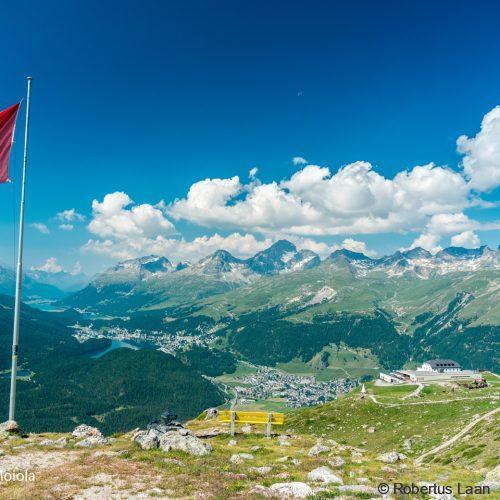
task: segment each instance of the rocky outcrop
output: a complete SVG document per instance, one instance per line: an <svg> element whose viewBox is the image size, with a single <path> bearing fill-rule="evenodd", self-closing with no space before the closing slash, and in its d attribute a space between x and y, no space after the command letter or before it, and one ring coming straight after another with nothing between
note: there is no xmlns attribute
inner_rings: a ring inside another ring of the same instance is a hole
<svg viewBox="0 0 500 500"><path fill-rule="evenodd" d="M172 450L180 450L195 456L201 456L208 455L212 450L211 445L198 438L189 430L183 427L181 423L176 420L176 415L171 411L167 411L162 414L160 418L153 421L148 425L146 430L142 430L136 431L131 438L135 442L143 449L147 450L159 448L163 451L168 452Z"/></svg>
<svg viewBox="0 0 500 500"><path fill-rule="evenodd" d="M393 451L391 452L383 453L377 457L378 460L385 463L395 463L399 461L403 460L407 458L404 454L396 452L397 451Z"/></svg>
<svg viewBox="0 0 500 500"><path fill-rule="evenodd" d="M99 429L83 424L73 429L72 436L77 439L82 439L74 444L78 447L88 448L92 448L101 445L105 445L110 443L109 439L103 436Z"/></svg>

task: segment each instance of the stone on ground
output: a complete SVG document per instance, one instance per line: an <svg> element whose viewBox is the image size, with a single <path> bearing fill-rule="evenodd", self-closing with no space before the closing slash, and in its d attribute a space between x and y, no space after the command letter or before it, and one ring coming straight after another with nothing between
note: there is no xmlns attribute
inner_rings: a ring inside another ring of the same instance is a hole
<svg viewBox="0 0 500 500"><path fill-rule="evenodd" d="M399 461L403 460L407 458L404 454L396 452L397 451L393 451L391 452L383 453L377 457L378 460L383 462L386 463L395 463Z"/></svg>
<svg viewBox="0 0 500 500"><path fill-rule="evenodd" d="M73 430L72 435L75 438L87 438L91 437L102 436L102 434L99 429L83 424L77 427Z"/></svg>
<svg viewBox="0 0 500 500"><path fill-rule="evenodd" d="M318 443L311 448L308 453L309 456L317 456L322 453L326 453L326 452L330 451L330 448L320 443Z"/></svg>
<svg viewBox="0 0 500 500"><path fill-rule="evenodd" d="M313 491L311 487L305 483L301 482L290 482L288 483L277 483L273 484L270 488L271 491L278 494L282 498L306 498L313 495Z"/></svg>
<svg viewBox="0 0 500 500"><path fill-rule="evenodd" d="M236 464L240 464L244 463L245 460L250 460L254 459L254 455L247 453L239 453L237 454L233 454L230 458L230 462Z"/></svg>
<svg viewBox="0 0 500 500"><path fill-rule="evenodd" d="M160 449L167 452L173 450L183 451L195 456L204 456L210 454L212 450L211 445L202 441L202 440L189 433L183 433L174 431L170 431L160 437L159 445Z"/></svg>
<svg viewBox="0 0 500 500"><path fill-rule="evenodd" d="M332 470L325 466L323 466L315 469L308 473L308 480L312 481L321 482L327 484L343 484L343 480L338 476L334 474Z"/></svg>

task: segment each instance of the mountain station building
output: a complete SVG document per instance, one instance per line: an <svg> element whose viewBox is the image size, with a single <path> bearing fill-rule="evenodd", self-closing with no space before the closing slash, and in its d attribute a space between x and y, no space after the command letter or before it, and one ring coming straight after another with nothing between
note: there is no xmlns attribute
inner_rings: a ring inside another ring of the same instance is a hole
<svg viewBox="0 0 500 500"><path fill-rule="evenodd" d="M403 369L394 371L389 374L380 373L379 378L384 381L392 384L409 383L423 383L468 381L481 380L482 376L477 370L462 370L460 365L455 361L448 359L434 359L424 362L421 367L414 370L407 370Z"/></svg>

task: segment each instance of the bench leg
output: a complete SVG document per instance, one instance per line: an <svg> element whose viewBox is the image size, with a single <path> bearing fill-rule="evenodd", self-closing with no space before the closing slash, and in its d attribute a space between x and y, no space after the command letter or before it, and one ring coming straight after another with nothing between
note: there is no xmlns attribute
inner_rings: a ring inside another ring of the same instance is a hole
<svg viewBox="0 0 500 500"><path fill-rule="evenodd" d="M234 436L235 434L235 412L233 411L232 410L231 415L230 432L231 436Z"/></svg>
<svg viewBox="0 0 500 500"><path fill-rule="evenodd" d="M269 413L268 416L266 432L266 437L269 438L271 437L271 433L272 417L272 413Z"/></svg>

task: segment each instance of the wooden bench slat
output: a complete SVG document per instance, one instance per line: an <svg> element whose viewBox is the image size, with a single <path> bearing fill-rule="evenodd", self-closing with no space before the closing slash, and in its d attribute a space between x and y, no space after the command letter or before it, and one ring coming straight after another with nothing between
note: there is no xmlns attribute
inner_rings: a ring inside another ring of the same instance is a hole
<svg viewBox="0 0 500 500"><path fill-rule="evenodd" d="M234 421L237 423L264 424L268 424L268 417L269 413L272 415L271 420L272 425L284 425L284 414L279 413L269 412L270 413L262 412L235 411ZM218 420L221 422L231 422L231 411L227 410L224 410L219 412Z"/></svg>

